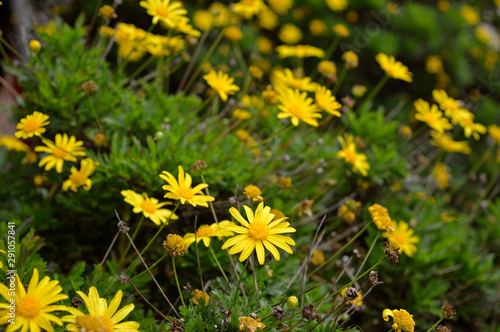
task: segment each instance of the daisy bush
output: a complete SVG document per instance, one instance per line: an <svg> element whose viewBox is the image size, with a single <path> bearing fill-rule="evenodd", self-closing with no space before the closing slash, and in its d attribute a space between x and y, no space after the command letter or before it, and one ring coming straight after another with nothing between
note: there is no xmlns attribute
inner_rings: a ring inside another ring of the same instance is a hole
<svg viewBox="0 0 500 332"><path fill-rule="evenodd" d="M11 132L0 132L0 331L176 331L493 331L497 328L500 198L500 123L498 89L500 2L438 2L245 0L229 2L164 0L75 1L50 8L43 2L34 7L54 16L31 26L32 40L0 34L1 65L16 78L14 85L1 78L2 92L14 96L15 104L1 107L11 115ZM12 10L12 2L2 2L0 10Z"/></svg>

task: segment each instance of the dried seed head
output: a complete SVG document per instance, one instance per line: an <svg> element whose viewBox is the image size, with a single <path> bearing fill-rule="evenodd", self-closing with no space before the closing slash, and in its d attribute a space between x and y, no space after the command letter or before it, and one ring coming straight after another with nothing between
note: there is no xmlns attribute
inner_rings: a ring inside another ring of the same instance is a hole
<svg viewBox="0 0 500 332"><path fill-rule="evenodd" d="M395 266L398 262L399 255L399 251L400 247L398 245L393 242L389 241L388 241L384 244L383 248L385 256L390 259L393 263Z"/></svg>
<svg viewBox="0 0 500 332"><path fill-rule="evenodd" d="M314 309L314 305L312 304L310 304L303 307L302 312L303 317L309 321L310 322L318 318L318 314L317 313Z"/></svg>
<svg viewBox="0 0 500 332"><path fill-rule="evenodd" d="M181 322L174 318L170 324L170 330L168 331L175 332L183 332L185 328L184 329L184 325Z"/></svg>
<svg viewBox="0 0 500 332"><path fill-rule="evenodd" d="M351 287L349 287L346 292L346 298L350 301L351 301L355 300L358 296L359 295L356 289Z"/></svg>
<svg viewBox="0 0 500 332"><path fill-rule="evenodd" d="M453 307L454 306L448 305L443 305L441 309L442 313L442 315L445 319L449 319L453 318L456 314L456 312Z"/></svg>
<svg viewBox="0 0 500 332"><path fill-rule="evenodd" d="M94 96L97 90L97 86L95 82L91 80L84 82L81 87L84 92L88 95L90 96Z"/></svg>
<svg viewBox="0 0 500 332"><path fill-rule="evenodd" d="M446 326L438 325L436 328L436 332L451 332L451 329L447 328Z"/></svg>
<svg viewBox="0 0 500 332"><path fill-rule="evenodd" d="M377 284L379 282L378 277L378 271L373 270L371 271L370 271L369 275L369 279L372 284Z"/></svg>
<svg viewBox="0 0 500 332"><path fill-rule="evenodd" d="M199 160L197 161L191 165L193 172L201 173L207 169L207 163L203 160Z"/></svg>
<svg viewBox="0 0 500 332"><path fill-rule="evenodd" d="M284 309L278 306L274 306L276 307L273 307L272 314L271 314L276 320L281 321L284 317L284 313L285 313Z"/></svg>
<svg viewBox="0 0 500 332"><path fill-rule="evenodd" d="M183 256L185 251L186 251L186 244L183 238L180 236L176 234L169 234L166 239L163 243L163 246L167 253L172 257Z"/></svg>
<svg viewBox="0 0 500 332"><path fill-rule="evenodd" d="M71 301L71 306L75 308L81 307L84 303L85 302L81 299L76 297L73 297Z"/></svg>
<svg viewBox="0 0 500 332"><path fill-rule="evenodd" d="M121 274L119 277L119 280L121 284L125 284L126 283L130 280L129 276L125 274Z"/></svg>

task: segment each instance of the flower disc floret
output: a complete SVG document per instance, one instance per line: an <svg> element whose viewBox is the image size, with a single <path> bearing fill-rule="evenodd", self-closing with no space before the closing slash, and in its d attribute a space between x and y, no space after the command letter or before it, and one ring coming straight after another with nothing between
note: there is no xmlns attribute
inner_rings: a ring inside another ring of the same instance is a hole
<svg viewBox="0 0 500 332"><path fill-rule="evenodd" d="M227 74L221 71L216 72L212 69L210 72L203 76L209 86L217 92L223 101L228 101L228 95L233 95L237 91L239 91L239 87L234 84L234 79Z"/></svg>

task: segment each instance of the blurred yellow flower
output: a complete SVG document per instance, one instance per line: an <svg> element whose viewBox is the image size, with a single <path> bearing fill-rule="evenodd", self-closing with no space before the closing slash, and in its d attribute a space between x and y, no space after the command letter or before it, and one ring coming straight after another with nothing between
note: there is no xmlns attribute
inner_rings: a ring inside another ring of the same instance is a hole
<svg viewBox="0 0 500 332"><path fill-rule="evenodd" d="M449 181L451 177L450 173L448 168L445 163L439 162L434 167L432 171L432 176L434 179L439 189L443 190L448 188L449 186Z"/></svg>
<svg viewBox="0 0 500 332"><path fill-rule="evenodd" d="M384 207L378 204L374 204L368 208L369 211L372 217L373 222L376 224L377 228L381 230L385 230L386 232L390 232L394 231L394 227L393 222L388 212L387 208Z"/></svg>
<svg viewBox="0 0 500 332"><path fill-rule="evenodd" d="M223 101L228 101L228 94L232 95L237 91L239 91L239 87L234 84L234 79L227 74L220 71L216 72L212 70L203 76L209 86L215 90Z"/></svg>
<svg viewBox="0 0 500 332"><path fill-rule="evenodd" d="M313 46L307 45L296 45L294 46L283 45L276 47L277 54L278 52L278 57L281 59L289 57L305 58L306 57L316 57L321 58L325 56L325 54L323 50Z"/></svg>
<svg viewBox="0 0 500 332"><path fill-rule="evenodd" d="M302 38L302 33L300 29L296 26L292 24L288 23L282 25L282 27L278 33L278 38L283 42L287 44L295 44L299 42Z"/></svg>
<svg viewBox="0 0 500 332"><path fill-rule="evenodd" d="M457 152L467 154L471 154L471 149L469 146L467 141L454 141L451 136L445 133L441 133L436 131L432 131L430 136L434 137L430 140L431 144L432 144L441 149L448 152Z"/></svg>
<svg viewBox="0 0 500 332"><path fill-rule="evenodd" d="M49 116L44 114L40 112L35 111L33 114L29 115L21 119L17 126L18 131L14 135L19 138L26 139L35 136L39 136L43 134L47 129L43 127L50 123L48 120Z"/></svg>
<svg viewBox="0 0 500 332"><path fill-rule="evenodd" d="M311 256L311 263L315 265L322 265L324 262L325 264L325 258L324 253L320 250L316 250L318 249L314 250Z"/></svg>
<svg viewBox="0 0 500 332"><path fill-rule="evenodd" d="M338 159L344 159L348 163L352 164L352 168L353 172L359 171L363 176L367 176L367 172L370 168L366 155L356 151L356 145L354 142L354 136L346 134L344 138L340 136L337 137L342 146L341 150L337 152L336 157Z"/></svg>
<svg viewBox="0 0 500 332"><path fill-rule="evenodd" d="M332 92L324 86L321 86L316 89L315 94L315 104L321 109L326 112L340 118L341 114L338 110L340 110L342 106L341 104L337 102L335 96L333 96Z"/></svg>
<svg viewBox="0 0 500 332"><path fill-rule="evenodd" d="M258 50L264 54L269 54L271 53L273 48L271 40L267 38L263 37L259 37L256 42Z"/></svg>
<svg viewBox="0 0 500 332"><path fill-rule="evenodd" d="M428 126L441 133L452 128L453 126L448 120L447 118L443 117L443 113L437 108L437 105L433 104L431 108L428 102L421 99L419 99L414 102L414 106L417 113L415 115L415 119L426 123Z"/></svg>
<svg viewBox="0 0 500 332"><path fill-rule="evenodd" d="M470 25L475 25L479 23L481 19L479 12L475 8L468 5L463 5L460 11L461 15L466 22Z"/></svg>
<svg viewBox="0 0 500 332"><path fill-rule="evenodd" d="M55 143L45 139L43 139L44 146L38 146L33 149L37 152L45 152L50 154L39 161L39 166L41 167L45 165L45 170L48 171L55 167L58 173L62 172L64 161L76 162L78 156L85 156L83 141L77 141L74 136L68 137L68 134L57 134L55 138Z"/></svg>
<svg viewBox="0 0 500 332"><path fill-rule="evenodd" d="M389 316L393 317L394 321L392 328L397 332L405 331L408 332L414 332L415 324L413 319L413 315L410 315L407 311L403 309L395 310L385 309L383 312L383 319L388 322Z"/></svg>
<svg viewBox="0 0 500 332"><path fill-rule="evenodd" d="M228 227L232 227L237 225L235 223L227 220L225 220L218 223L214 223L210 225L200 225L196 231L196 233L186 233L183 238L186 244L186 249L192 244L196 241L198 244L201 240L207 248L210 246L211 238L216 237L220 240L224 237L232 236L235 234L231 231L224 228Z"/></svg>
<svg viewBox="0 0 500 332"><path fill-rule="evenodd" d="M206 202L214 201L214 197L206 195L201 191L209 186L203 183L191 188L192 183L192 179L190 175L184 172L183 168L179 164L178 169L178 176L179 182L171 173L164 171L159 175L163 180L167 181L168 185L163 185L162 188L167 191L164 197L176 200L180 200L182 204L188 203L196 207L198 205L208 207L208 203Z"/></svg>
<svg viewBox="0 0 500 332"><path fill-rule="evenodd" d="M292 7L294 3L294 0L269 0L267 1L269 5L276 13L280 15L284 15L288 13L288 12Z"/></svg>
<svg viewBox="0 0 500 332"><path fill-rule="evenodd" d="M278 107L281 112L276 116L281 119L290 117L293 125L298 126L300 120L312 126L318 126L317 118L321 118L322 116L319 112L319 110L311 98L308 98L306 92L301 92L296 89L285 88L278 90L278 98L281 104Z"/></svg>
<svg viewBox="0 0 500 332"><path fill-rule="evenodd" d="M339 24L334 25L332 29L335 34L341 37L348 37L350 34L349 30L344 24L338 23Z"/></svg>
<svg viewBox="0 0 500 332"><path fill-rule="evenodd" d="M352 69L358 67L359 61L357 54L351 51L348 51L342 54L342 60L344 60L346 69Z"/></svg>
<svg viewBox="0 0 500 332"><path fill-rule="evenodd" d="M357 84L358 85L354 85L351 90L352 94L356 97L361 97L365 94L367 90L366 86Z"/></svg>
<svg viewBox="0 0 500 332"><path fill-rule="evenodd" d="M344 10L346 7L347 9L348 1L349 0L326 0L326 4L327 4L329 8L336 12Z"/></svg>
<svg viewBox="0 0 500 332"><path fill-rule="evenodd" d="M335 64L332 61L324 60L318 64L318 72L322 75L330 78L334 76L337 72L337 68Z"/></svg>
<svg viewBox="0 0 500 332"><path fill-rule="evenodd" d="M301 77L294 74L290 69L286 68L283 70L274 70L271 76L271 80L273 87L277 90L285 88L299 89L297 90L312 92L316 90L317 84L312 82L311 78L307 77Z"/></svg>
<svg viewBox="0 0 500 332"><path fill-rule="evenodd" d="M243 38L243 34L240 29L236 26L232 25L233 26L229 26L224 29L224 36L229 40L234 43L235 43L242 39Z"/></svg>
<svg viewBox="0 0 500 332"><path fill-rule="evenodd" d="M65 181L62 186L62 189L66 191L70 188L73 192L77 192L78 188L82 186L85 191L90 191L92 184L92 180L88 177L94 173L96 167L100 164L96 162L89 158L87 158L81 161L80 170L75 167L71 167L71 174L68 180Z"/></svg>
<svg viewBox="0 0 500 332"><path fill-rule="evenodd" d="M164 24L170 28L174 28L178 22L188 22L189 20L185 15L187 14L187 10L183 8L182 3L178 1L164 0L148 0L144 1L139 1L140 6L146 9L148 14L153 17L152 21L154 25L160 22Z"/></svg>
<svg viewBox="0 0 500 332"><path fill-rule="evenodd" d="M260 12L264 7L265 9L265 5L262 0L241 0L240 2L233 5L233 10L245 19L249 19Z"/></svg>
<svg viewBox="0 0 500 332"><path fill-rule="evenodd" d="M195 304L199 304L199 300L203 298L205 302L205 305L208 305L210 298L210 297L207 293L197 289L196 289L192 291L192 295L191 302Z"/></svg>
<svg viewBox="0 0 500 332"><path fill-rule="evenodd" d="M393 78L403 80L408 82L412 82L412 76L413 74L409 71L407 67L400 62L395 60L394 56L389 56L383 53L376 54L376 60L387 75Z"/></svg>
<svg viewBox="0 0 500 332"><path fill-rule="evenodd" d="M0 147L4 146L10 151L23 151L28 152L29 150L29 146L20 140L12 136L8 135L2 135L0 132Z"/></svg>
<svg viewBox="0 0 500 332"><path fill-rule="evenodd" d="M412 257L417 250L417 248L415 244L419 242L419 237L413 236L414 232L413 229L409 228L409 224L401 220L399 223L393 221L393 226L394 230L391 232L384 232L382 235L392 242L397 244L400 247L399 252L404 252L407 256Z"/></svg>
<svg viewBox="0 0 500 332"><path fill-rule="evenodd" d="M159 203L158 199L153 197L149 197L146 193L139 194L131 190L124 190L120 193L125 197L124 201L129 204L133 206L133 213L140 213L142 212L145 218L148 218L158 226L162 223L166 223L168 219L173 220L177 220L178 216L174 214L171 210L167 209L162 209L162 207L172 203L166 202Z"/></svg>
<svg viewBox="0 0 500 332"><path fill-rule="evenodd" d="M493 139L495 140L498 145L500 145L500 127L495 124L488 126L488 132Z"/></svg>
<svg viewBox="0 0 500 332"><path fill-rule="evenodd" d="M198 10L194 12L193 17L193 22L194 26L203 31L204 31L208 30L212 28L214 24L214 18L210 11L206 10Z"/></svg>
<svg viewBox="0 0 500 332"><path fill-rule="evenodd" d="M444 71L444 69L442 61L439 55L432 55L426 58L426 71L431 74L435 74Z"/></svg>
<svg viewBox="0 0 500 332"><path fill-rule="evenodd" d="M327 31L327 27L325 22L323 20L319 19L314 19L309 22L309 29L312 35L315 36L320 36L325 35Z"/></svg>
<svg viewBox="0 0 500 332"><path fill-rule="evenodd" d="M272 30L276 28L278 26L279 22L279 18L273 11L266 7L264 7L259 14L259 17L258 22L261 27L267 30Z"/></svg>
<svg viewBox="0 0 500 332"><path fill-rule="evenodd" d="M227 226L225 229L239 234L225 242L222 248L224 250L230 247L229 254L233 255L241 252L239 259L240 263L247 259L255 249L259 263L263 265L265 261L265 248L271 252L275 259L279 261L280 255L275 245L291 254L294 254L289 245L296 245L292 238L280 234L296 232L295 228L289 227L289 223L285 221L286 217L273 221L274 214L270 213L270 207L265 207L262 201L255 210L255 214L248 206L244 205L243 208L246 213L248 221L244 219L238 210L233 207L230 208L229 213L243 226Z"/></svg>

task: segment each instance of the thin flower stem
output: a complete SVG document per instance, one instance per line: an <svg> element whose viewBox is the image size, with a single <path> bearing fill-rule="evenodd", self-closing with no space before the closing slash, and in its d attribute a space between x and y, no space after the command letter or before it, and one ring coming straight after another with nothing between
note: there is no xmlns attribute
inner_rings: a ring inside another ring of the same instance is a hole
<svg viewBox="0 0 500 332"><path fill-rule="evenodd" d="M431 332L444 318L445 317L441 317L431 328L426 331L427 332Z"/></svg>
<svg viewBox="0 0 500 332"><path fill-rule="evenodd" d="M91 109L96 121L99 128L102 134L104 135L104 131L100 121L96 113L91 96L89 94L88 96L89 100Z"/></svg>
<svg viewBox="0 0 500 332"><path fill-rule="evenodd" d="M238 297L240 284L243 277L246 271L247 266L249 261L249 259L248 258L245 264L242 272L240 276L239 277L237 286L235 290L235 293L233 301L233 306L235 305Z"/></svg>
<svg viewBox="0 0 500 332"><path fill-rule="evenodd" d="M0 34L0 43L3 43L16 57L20 59L24 59L24 57L11 46Z"/></svg>
<svg viewBox="0 0 500 332"><path fill-rule="evenodd" d="M223 276L227 283L228 282L229 282L228 278L223 269L212 248L213 247L209 246L209 249L212 255L215 260L217 265Z"/></svg>
<svg viewBox="0 0 500 332"><path fill-rule="evenodd" d="M380 90L385 84L389 78L388 74L387 76L386 74L379 82L375 87L370 93L368 96L362 103L358 108L357 110L362 110L366 104L372 100L377 94Z"/></svg>
<svg viewBox="0 0 500 332"><path fill-rule="evenodd" d="M139 277L143 274L151 270L155 267L164 259L168 256L168 253L164 253L156 262L151 265L148 269L141 272L129 280L131 281Z"/></svg>
<svg viewBox="0 0 500 332"><path fill-rule="evenodd" d="M451 195L455 194L458 190L462 188L463 185L467 182L471 175L477 171L491 155L492 153L492 147L489 147L483 154L475 163L463 177L458 181L454 185L449 192L450 196Z"/></svg>
<svg viewBox="0 0 500 332"><path fill-rule="evenodd" d="M308 278L314 274L337 257L351 244L372 224L368 223L364 228L359 231L355 236L333 255L327 259L324 263L319 266L314 270L308 274Z"/></svg>
<svg viewBox="0 0 500 332"><path fill-rule="evenodd" d="M233 47L236 58L240 64L240 65L242 68L244 75L244 77L246 77L248 73L248 68L245 60L241 51L241 49L238 43L238 42L234 43L233 42Z"/></svg>
<svg viewBox="0 0 500 332"><path fill-rule="evenodd" d="M120 231L118 231L108 249L96 272L88 288L86 293L88 293L96 278L101 269L109 254L120 233Z"/></svg>
<svg viewBox="0 0 500 332"><path fill-rule="evenodd" d="M353 277L355 278L358 276L371 253L380 235L380 231L378 231L376 236L368 252L365 256L363 261L360 266L355 276Z"/></svg>
<svg viewBox="0 0 500 332"><path fill-rule="evenodd" d="M132 282L132 280L130 280L128 281L135 290L142 298L145 302L149 305L160 315L166 320L170 321L171 320L160 311L151 303L147 300L144 296L137 288Z"/></svg>
<svg viewBox="0 0 500 332"><path fill-rule="evenodd" d="M213 146L229 133L242 122L239 120L234 123L226 130L215 139L210 145L202 154L201 156L203 157L208 151L212 150Z"/></svg>
<svg viewBox="0 0 500 332"><path fill-rule="evenodd" d="M129 77L128 82L129 82L132 80L142 72L155 58L154 56L150 56L147 60L143 62L141 66Z"/></svg>
<svg viewBox="0 0 500 332"><path fill-rule="evenodd" d="M90 32L92 31L93 25L94 25L97 18L98 13L102 3L102 0L98 0L96 7L94 11L94 13L92 17L91 22L88 29L89 34L88 37L90 37Z"/></svg>
<svg viewBox="0 0 500 332"><path fill-rule="evenodd" d="M344 67L341 72L340 71L339 77L332 90L333 97L334 96L335 96L340 88L341 84L342 86L343 81L345 78L347 73L347 69Z"/></svg>
<svg viewBox="0 0 500 332"><path fill-rule="evenodd" d="M142 215L141 218L132 235L132 240L135 240L136 235L137 235L140 228L142 224L144 219L144 215ZM127 254L131 244L129 241L125 250L122 255L118 265L121 266L122 263Z"/></svg>
<svg viewBox="0 0 500 332"><path fill-rule="evenodd" d="M183 76L177 89L176 94L177 94L182 91L185 85L193 67L195 63L195 61L198 57L203 46L209 34L210 30L209 28L209 30L205 30L198 43L197 47L194 52L191 58L187 68Z"/></svg>
<svg viewBox="0 0 500 332"><path fill-rule="evenodd" d="M160 229L157 232L153 237L148 243L144 249L140 252L141 257L144 253L150 246L161 232L163 229L169 222L172 216L172 214L173 216L180 205L180 201L179 201L172 212L167 219L167 221L161 225ZM135 264L139 258L138 256L131 264L127 270L127 274L131 273L129 271Z"/></svg>
<svg viewBox="0 0 500 332"><path fill-rule="evenodd" d="M178 290L183 307L185 304L182 293L178 279L177 272L176 273L175 257L172 256L172 265L175 279Z"/></svg>

